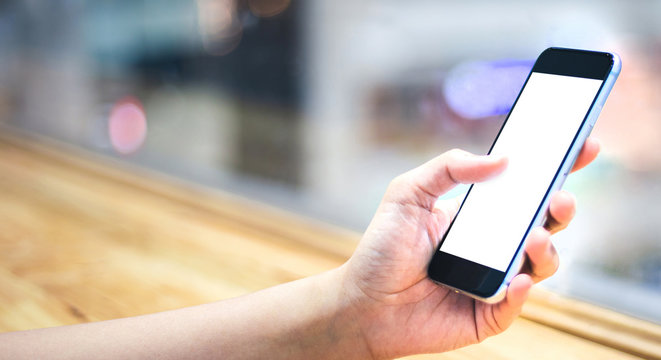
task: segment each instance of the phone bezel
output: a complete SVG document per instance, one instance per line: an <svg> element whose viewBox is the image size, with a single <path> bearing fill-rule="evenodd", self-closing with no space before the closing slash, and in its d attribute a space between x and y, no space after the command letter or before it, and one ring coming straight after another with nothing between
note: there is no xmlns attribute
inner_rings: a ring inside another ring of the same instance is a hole
<svg viewBox="0 0 661 360"><path fill-rule="evenodd" d="M505 272L501 271L440 251L442 245L454 222L453 220L445 233L430 262L427 275L434 281L482 300L493 302L501 299L511 278L519 272L523 257L523 246L530 230L543 222L551 194L561 186L578 153L589 133L591 129L590 118L595 120L620 70L620 60L615 54L583 50L560 48L548 48L540 54L527 77L512 107L514 109L533 72L571 76L604 80L580 126L541 202ZM511 114L510 110L490 148L490 154ZM461 205L457 214L461 214L461 209L472 188L472 184Z"/></svg>

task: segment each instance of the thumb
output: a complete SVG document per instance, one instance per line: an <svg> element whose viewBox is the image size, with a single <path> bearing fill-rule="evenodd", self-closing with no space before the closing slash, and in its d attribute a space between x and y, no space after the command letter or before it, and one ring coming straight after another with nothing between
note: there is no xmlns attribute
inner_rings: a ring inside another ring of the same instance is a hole
<svg viewBox="0 0 661 360"><path fill-rule="evenodd" d="M498 174L504 170L507 164L507 160L504 156L488 155L477 155L458 149L454 149L444 153L416 168L395 178L391 183L385 196L386 201L406 203L413 203L431 211L437 199L446 192L461 183L472 183L484 181Z"/></svg>

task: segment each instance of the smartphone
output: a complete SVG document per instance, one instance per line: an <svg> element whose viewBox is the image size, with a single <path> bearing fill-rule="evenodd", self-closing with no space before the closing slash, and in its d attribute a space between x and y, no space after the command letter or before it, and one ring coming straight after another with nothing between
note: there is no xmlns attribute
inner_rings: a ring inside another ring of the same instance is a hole
<svg viewBox="0 0 661 360"><path fill-rule="evenodd" d="M490 180L472 185L464 199L458 212L445 234L428 267L428 275L433 281L480 300L491 303L497 302L504 298L508 284L520 270L524 257L524 241L533 227L543 224L551 195L561 187L591 130L621 70L621 62L617 54L564 48L549 48L542 52L536 61L521 91L490 149L489 154L505 155L508 159L508 165L504 172Z"/></svg>

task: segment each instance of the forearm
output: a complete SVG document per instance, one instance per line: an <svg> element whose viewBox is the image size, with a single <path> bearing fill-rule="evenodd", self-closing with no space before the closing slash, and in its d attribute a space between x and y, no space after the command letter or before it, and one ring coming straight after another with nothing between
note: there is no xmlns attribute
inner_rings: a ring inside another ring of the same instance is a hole
<svg viewBox="0 0 661 360"><path fill-rule="evenodd" d="M366 350L357 328L356 315L342 289L342 268L315 276L264 290L246 297L229 300L229 306L236 311L224 315L231 327L233 334L222 337L222 348L226 350L225 357L232 357L250 359L279 359L339 359L364 358L363 350Z"/></svg>
<svg viewBox="0 0 661 360"><path fill-rule="evenodd" d="M4 334L0 335L0 354L12 359L29 358L169 358L186 359L221 358L225 359L330 358L363 358L365 348L355 324L355 317L342 292L342 271L338 269L323 274L267 289L248 295L215 303L138 317L62 327Z"/></svg>

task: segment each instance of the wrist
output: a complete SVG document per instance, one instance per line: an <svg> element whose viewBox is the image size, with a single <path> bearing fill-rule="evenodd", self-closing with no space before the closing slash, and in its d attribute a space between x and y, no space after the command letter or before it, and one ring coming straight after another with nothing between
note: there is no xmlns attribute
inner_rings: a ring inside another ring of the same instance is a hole
<svg viewBox="0 0 661 360"><path fill-rule="evenodd" d="M325 294L326 304L326 312L330 317L324 321L328 325L327 332L328 338L331 342L330 349L334 357L345 359L372 359L373 355L362 328L364 313L364 301L347 277L346 264L340 267L321 274L322 281L316 282L325 288L318 293Z"/></svg>

